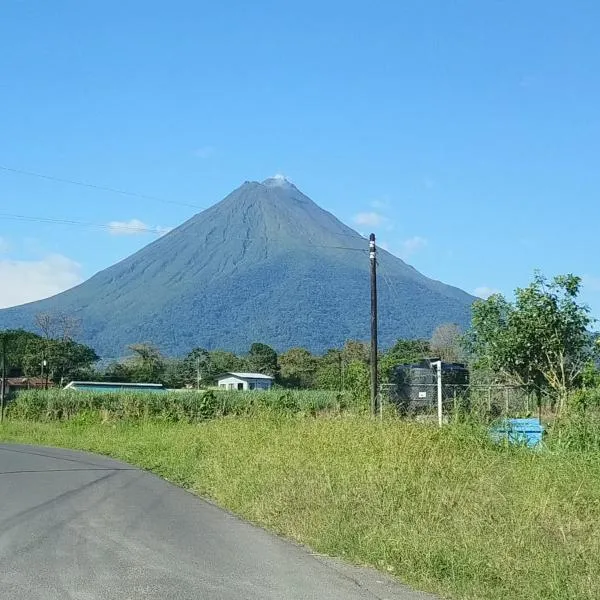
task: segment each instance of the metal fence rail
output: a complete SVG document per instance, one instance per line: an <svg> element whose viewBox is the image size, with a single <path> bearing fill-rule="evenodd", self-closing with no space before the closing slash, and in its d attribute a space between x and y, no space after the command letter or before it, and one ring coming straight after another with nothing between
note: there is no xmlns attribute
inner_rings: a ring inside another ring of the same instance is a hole
<svg viewBox="0 0 600 600"><path fill-rule="evenodd" d="M533 416L537 409L536 400L525 387L516 385L482 384L442 384L442 414L444 421L449 421L453 416L470 414L487 419ZM437 384L425 383L420 384L399 386L395 384L384 384L380 386L381 403L387 411L394 410L400 415L421 420L438 418L438 395Z"/></svg>

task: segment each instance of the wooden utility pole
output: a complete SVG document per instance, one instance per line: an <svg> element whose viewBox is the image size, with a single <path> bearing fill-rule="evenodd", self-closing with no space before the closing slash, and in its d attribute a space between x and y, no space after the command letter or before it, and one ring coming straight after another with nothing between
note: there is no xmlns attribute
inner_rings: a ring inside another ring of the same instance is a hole
<svg viewBox="0 0 600 600"><path fill-rule="evenodd" d="M377 260L376 253L375 234L371 233L369 243L371 291L371 405L373 415L377 415L380 411L380 402L378 380L378 310L377 287Z"/></svg>
<svg viewBox="0 0 600 600"><path fill-rule="evenodd" d="M0 334L1 338L2 353L1 368L0 400L0 423L2 422L4 417L5 399L6 377L6 353L7 345L6 334Z"/></svg>

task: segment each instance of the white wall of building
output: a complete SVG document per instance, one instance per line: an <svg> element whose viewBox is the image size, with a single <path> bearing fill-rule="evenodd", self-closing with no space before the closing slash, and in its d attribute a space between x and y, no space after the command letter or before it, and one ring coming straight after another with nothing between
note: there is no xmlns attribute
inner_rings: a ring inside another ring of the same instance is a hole
<svg viewBox="0 0 600 600"><path fill-rule="evenodd" d="M239 378L234 376L228 376L223 378L218 379L218 386L220 389L237 390L245 390L256 389L269 390L272 386L272 381L268 379Z"/></svg>

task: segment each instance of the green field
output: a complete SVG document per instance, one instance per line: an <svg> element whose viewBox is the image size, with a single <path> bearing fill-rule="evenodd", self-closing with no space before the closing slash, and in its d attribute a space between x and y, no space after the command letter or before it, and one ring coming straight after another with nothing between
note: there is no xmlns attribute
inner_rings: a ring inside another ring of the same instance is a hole
<svg viewBox="0 0 600 600"><path fill-rule="evenodd" d="M157 418L132 420L86 411L64 421L35 422L11 417L0 429L1 440L78 448L110 455L153 471L257 523L306 544L315 550L381 569L419 588L459 599L524 599L597 600L600 594L600 462L595 451L549 450L539 452L492 446L478 428L455 425L441 429L393 419L375 421L363 415L345 413L314 418L305 412L284 415L262 409L248 416L234 416L192 423Z"/></svg>

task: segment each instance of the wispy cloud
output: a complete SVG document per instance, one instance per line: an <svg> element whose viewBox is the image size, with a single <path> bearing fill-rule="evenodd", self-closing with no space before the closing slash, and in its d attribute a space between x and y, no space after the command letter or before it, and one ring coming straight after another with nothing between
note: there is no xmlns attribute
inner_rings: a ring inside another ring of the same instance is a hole
<svg viewBox="0 0 600 600"><path fill-rule="evenodd" d="M0 236L0 254L6 254L10 249L10 245L7 240Z"/></svg>
<svg viewBox="0 0 600 600"><path fill-rule="evenodd" d="M151 226L138 219L133 218L128 221L112 221L107 224L108 230L111 235L122 236L140 235L150 233L157 234L162 236L172 230L172 227L158 226Z"/></svg>
<svg viewBox="0 0 600 600"><path fill-rule="evenodd" d="M412 256L424 248L428 245L428 241L424 238L420 236L413 236L413 237L403 240L401 244L399 254L401 258L406 259Z"/></svg>
<svg viewBox="0 0 600 600"><path fill-rule="evenodd" d="M486 299L495 294L501 293L498 289L484 285L474 289L473 294L479 298Z"/></svg>
<svg viewBox="0 0 600 600"><path fill-rule="evenodd" d="M208 145L207 146L203 146L195 150L194 154L197 158L206 159L212 157L215 153L216 149L212 146Z"/></svg>
<svg viewBox="0 0 600 600"><path fill-rule="evenodd" d="M0 259L0 280L2 284L0 288L0 309L41 299L54 295L78 284L83 281L81 265L65 256L58 254L51 254L37 260L20 260Z"/></svg>
<svg viewBox="0 0 600 600"><path fill-rule="evenodd" d="M377 212L374 211L370 212L362 212L357 214L354 218L354 222L358 225L376 227L388 223L388 218Z"/></svg>

